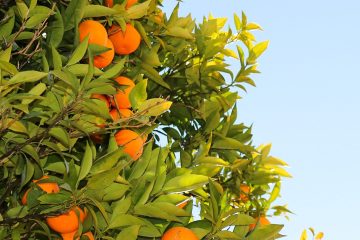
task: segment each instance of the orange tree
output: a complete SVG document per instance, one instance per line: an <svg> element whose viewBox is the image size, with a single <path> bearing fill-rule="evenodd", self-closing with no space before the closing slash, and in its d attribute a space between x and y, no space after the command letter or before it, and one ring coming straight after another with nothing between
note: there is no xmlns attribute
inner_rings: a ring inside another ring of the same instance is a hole
<svg viewBox="0 0 360 240"><path fill-rule="evenodd" d="M267 48L267 42L257 43L252 31L261 27L248 21L246 15L234 16L235 29L225 29L226 19L209 17L198 24L190 16L182 17L178 15L178 4L169 17L161 11L161 1L155 0L142 1L32 0L1 1L0 29L0 239L180 239L274 239L283 236L279 233L283 225L271 224L271 216L289 212L285 206L272 206L279 194L281 177L290 177L283 167L286 163L270 155L270 145L253 146L251 128L238 121L236 103L239 98L237 91L247 84L254 85L251 75L257 72L257 59ZM239 72L232 72L227 62L229 58L239 59Z"/></svg>

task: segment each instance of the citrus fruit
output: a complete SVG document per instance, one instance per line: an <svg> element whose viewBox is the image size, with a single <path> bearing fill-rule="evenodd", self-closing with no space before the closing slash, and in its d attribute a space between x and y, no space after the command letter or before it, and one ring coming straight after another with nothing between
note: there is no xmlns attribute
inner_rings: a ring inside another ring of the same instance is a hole
<svg viewBox="0 0 360 240"><path fill-rule="evenodd" d="M79 38L80 42L83 41L89 34L89 38L88 43L91 44L97 44L103 46L105 46L108 38L106 30L102 24L96 21L92 20L87 20L79 24L79 29L78 27L79 33Z"/></svg>
<svg viewBox="0 0 360 240"><path fill-rule="evenodd" d="M107 51L102 53L101 54L94 57L94 66L98 68L104 68L111 64L115 54L114 52L114 48L113 44L110 39L108 39L105 45L106 47L110 49L110 50Z"/></svg>
<svg viewBox="0 0 360 240"><path fill-rule="evenodd" d="M129 99L129 95L135 85L133 81L130 79L126 77L121 76L114 79L121 85L125 85L124 88L118 90L117 94L114 96L116 103L112 102L113 106L117 107L120 109L124 109L132 107Z"/></svg>
<svg viewBox="0 0 360 240"><path fill-rule="evenodd" d="M187 205L189 201L187 200L177 205L177 207L181 208L182 209Z"/></svg>
<svg viewBox="0 0 360 240"><path fill-rule="evenodd" d="M133 160L137 160L141 155L143 151L143 141L141 137L136 132L129 130L124 129L119 131L115 134L115 139L118 145L123 147L124 152L130 155L130 156Z"/></svg>
<svg viewBox="0 0 360 240"><path fill-rule="evenodd" d="M93 232L87 232L82 235L83 236L87 236L89 240L94 240L95 239L92 233Z"/></svg>
<svg viewBox="0 0 360 240"><path fill-rule="evenodd" d="M137 3L137 0L128 0L126 5L125 8L127 9L129 8L136 3ZM113 7L113 0L105 0L105 6L110 7L110 8Z"/></svg>
<svg viewBox="0 0 360 240"><path fill-rule="evenodd" d="M130 24L126 24L126 27L125 34L120 27L116 25L112 25L109 29L108 32L109 38L112 42L116 53L122 55L127 55L132 53L137 50L139 46L141 41L141 37L138 31Z"/></svg>
<svg viewBox="0 0 360 240"><path fill-rule="evenodd" d="M199 240L199 239L190 229L183 227L174 227L164 232L166 233L162 236L161 240Z"/></svg>
<svg viewBox="0 0 360 240"><path fill-rule="evenodd" d="M250 187L249 186L245 184L241 184L240 187L240 200L244 202L248 201L249 199L248 194L249 196L250 191Z"/></svg>
<svg viewBox="0 0 360 240"><path fill-rule="evenodd" d="M135 0L128 0L126 5L126 9L130 8L132 6L139 1Z"/></svg>
<svg viewBox="0 0 360 240"><path fill-rule="evenodd" d="M133 113L130 109L124 108L126 109L112 109L110 112L110 114L114 122L115 122L121 119L122 118L130 118L133 114Z"/></svg>
<svg viewBox="0 0 360 240"><path fill-rule="evenodd" d="M83 210L78 207L74 207L74 208L63 214L56 216L47 217L46 220L47 223L50 228L55 231L62 234L75 232L78 230L79 226L79 221L83 222L85 218L85 214Z"/></svg>
<svg viewBox="0 0 360 240"><path fill-rule="evenodd" d="M44 182L40 180L47 179L50 177L45 175L42 178L35 180L32 181L38 185L41 189L47 193L56 193L60 192L60 189L57 183L51 182ZM27 199L28 193L29 193L31 189L28 189L23 196L21 200L22 204L25 205L27 204ZM42 182L39 182L40 181Z"/></svg>
<svg viewBox="0 0 360 240"><path fill-rule="evenodd" d="M105 95L99 94L92 94L91 97L93 99L97 99L101 100L105 102L108 108L110 107L110 103L108 99Z"/></svg>
<svg viewBox="0 0 360 240"><path fill-rule="evenodd" d="M106 0L104 1L105 5L106 6L110 8L114 7L113 6L113 0Z"/></svg>
<svg viewBox="0 0 360 240"><path fill-rule="evenodd" d="M161 10L157 15L154 16L154 21L158 24L162 23L163 22L163 18L164 14Z"/></svg>
<svg viewBox="0 0 360 240"><path fill-rule="evenodd" d="M257 225L262 226L269 225L270 223L270 221L264 216L260 216L260 218L256 217L258 218L255 218L256 222L254 223L249 225L249 229L251 232L254 228L255 230L256 225L259 224Z"/></svg>

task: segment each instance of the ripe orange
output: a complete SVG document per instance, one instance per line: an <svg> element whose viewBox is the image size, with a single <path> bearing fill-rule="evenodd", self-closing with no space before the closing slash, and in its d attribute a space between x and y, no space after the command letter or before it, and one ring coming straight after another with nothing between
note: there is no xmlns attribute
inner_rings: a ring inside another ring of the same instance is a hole
<svg viewBox="0 0 360 240"><path fill-rule="evenodd" d="M83 222L86 216L85 215L84 211L78 207L75 207L67 212L57 216L48 217L47 216L46 221L49 227L53 230L62 234L71 233L75 232L78 230L79 226L79 221ZM79 218L78 216L79 213Z"/></svg>
<svg viewBox="0 0 360 240"><path fill-rule="evenodd" d="M126 24L126 29L124 34L122 30L119 26L115 25L112 25L108 31L109 39L113 42L114 48L116 53L122 55L127 55L132 53L137 50L139 46L141 41L141 37L138 31L130 24Z"/></svg>
<svg viewBox="0 0 360 240"><path fill-rule="evenodd" d="M97 99L101 100L105 102L108 108L110 108L110 103L108 99L105 95L99 94L92 94L91 97L93 99Z"/></svg>
<svg viewBox="0 0 360 240"><path fill-rule="evenodd" d="M61 234L63 240L74 240L75 234L76 236L77 231L76 231L69 233L65 233ZM87 239L91 240L95 240L94 236L93 236L92 232L87 232L81 235L83 236L87 236ZM80 238L81 237L77 237L76 240L79 240Z"/></svg>
<svg viewBox="0 0 360 240"><path fill-rule="evenodd" d="M91 44L97 44L103 46L105 46L108 38L106 30L103 25L96 21L92 20L87 20L79 24L79 38L80 42L84 40L86 36L90 35L89 36L89 40L88 43Z"/></svg>
<svg viewBox="0 0 360 240"><path fill-rule="evenodd" d="M47 193L56 193L60 192L60 189L57 183L51 182L42 182L38 183L40 180L47 179L50 177L45 175L42 178L35 180L32 181L37 184L41 189ZM28 189L23 196L21 200L22 204L25 205L27 204L27 199L28 193L29 193L31 189Z"/></svg>
<svg viewBox="0 0 360 240"><path fill-rule="evenodd" d="M122 118L130 118L133 114L133 112L129 109L112 109L110 112L110 114L114 122L115 122L121 119Z"/></svg>
<svg viewBox="0 0 360 240"><path fill-rule="evenodd" d="M128 0L126 5L125 8L127 9L129 8L136 3L137 3L137 0ZM111 8L112 6L113 8L113 0L105 0L105 4L106 6Z"/></svg>
<svg viewBox="0 0 360 240"><path fill-rule="evenodd" d="M115 139L118 145L123 147L124 152L130 155L130 156L133 160L137 160L141 155L143 151L143 141L141 137L136 132L129 130L124 129L126 130L121 130L116 133L115 135Z"/></svg>
<svg viewBox="0 0 360 240"><path fill-rule="evenodd" d="M240 187L240 200L244 202L247 202L249 199L248 195L250 194L250 188L249 186L245 184L241 184Z"/></svg>
<svg viewBox="0 0 360 240"><path fill-rule="evenodd" d="M132 107L129 99L129 95L135 85L133 81L130 79L126 77L121 76L114 79L121 85L129 86L124 89L119 89L117 93L114 97L117 104L117 107L120 109L124 109ZM116 108L116 104L113 102L112 103L114 107L115 106Z"/></svg>
<svg viewBox="0 0 360 240"><path fill-rule="evenodd" d="M159 24L163 22L163 18L164 14L161 10L156 16L155 14L154 21L158 24Z"/></svg>
<svg viewBox="0 0 360 240"><path fill-rule="evenodd" d="M269 225L270 223L270 221L264 216L260 216L260 218L256 217L258 218L254 218L256 219L256 222L252 224L249 225L249 231L253 231L251 230L255 229L257 223L258 221L258 226L262 226Z"/></svg>
<svg viewBox="0 0 360 240"><path fill-rule="evenodd" d="M130 8L130 7L139 1L136 0L128 0L126 5L126 9Z"/></svg>
<svg viewBox="0 0 360 240"><path fill-rule="evenodd" d="M108 49L109 48L111 49L94 57L94 66L98 68L104 68L111 64L115 54L114 52L114 48L113 44L110 39L108 39L105 45Z"/></svg>
<svg viewBox="0 0 360 240"><path fill-rule="evenodd" d="M92 232L87 232L83 234L83 236L87 236L89 240L95 240L94 236L93 236Z"/></svg>
<svg viewBox="0 0 360 240"><path fill-rule="evenodd" d="M181 208L182 210L186 205L187 207L187 205L189 201L187 200L177 205L177 207Z"/></svg>
<svg viewBox="0 0 360 240"><path fill-rule="evenodd" d="M110 8L114 7L113 6L113 0L106 0L104 1L105 5L106 6Z"/></svg>
<svg viewBox="0 0 360 240"><path fill-rule="evenodd" d="M164 232L166 233L162 236L161 240L199 240L199 239L190 229L183 227L174 227Z"/></svg>

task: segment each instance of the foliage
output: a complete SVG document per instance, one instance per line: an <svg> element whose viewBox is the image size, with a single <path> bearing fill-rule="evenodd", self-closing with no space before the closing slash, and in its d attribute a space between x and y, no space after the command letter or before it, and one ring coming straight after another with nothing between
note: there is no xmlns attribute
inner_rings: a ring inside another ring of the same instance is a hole
<svg viewBox="0 0 360 240"><path fill-rule="evenodd" d="M314 229L310 227L309 230L310 231L312 235L312 239L316 240L320 240L323 239L324 235L324 233L323 232L319 232L316 234ZM300 236L300 240L307 240L308 238L307 230L305 229L302 233L301 238Z"/></svg>
<svg viewBox="0 0 360 240"><path fill-rule="evenodd" d="M257 43L252 31L262 29L257 24L249 22L243 12L241 17L234 15L235 31L229 28L225 31L226 19L209 17L197 25L190 15L183 17L178 15L179 4L168 18L161 10L161 2L154 0L143 1L127 9L123 1L114 1L114 8L105 7L101 1L17 0L14 5L8 4L1 10L0 41L0 239L52 239L60 236L46 225L44 218L62 213L75 206L87 209L88 215L78 233L92 231L98 239L160 239L165 230L173 226L187 226L201 239L274 239L280 237L281 225L258 226L249 233L249 224L256 222L255 218L262 215L279 215L290 212L285 206L272 206L273 202L279 197L281 177L291 177L284 168L287 163L269 154L271 145L253 146L251 128L238 122L236 102L239 98L238 89L245 89L245 84L256 85L250 75L257 73L257 59L266 50L268 42ZM133 24L142 37L141 47L129 56L116 56L111 65L103 70L93 66L93 57L107 50L86 41L79 43L78 24L85 19L94 19L107 27L116 23L124 29L127 22ZM103 101L91 98L91 94L104 94L110 97L121 87L113 79L123 74L134 80L136 84L130 95L134 115L114 122L109 115L108 108ZM114 133L123 128L131 129L144 136L149 134L141 158L135 162L116 144ZM31 181L49 175L51 181L59 183L60 193L46 194ZM241 201L239 197L241 184L249 185L248 201ZM235 74L229 69L228 58L239 59L239 71ZM20 199L29 187L36 189L29 193L27 206L22 206ZM99 133L104 138L101 143L93 142L91 137ZM183 209L175 206L186 200L192 202Z"/></svg>

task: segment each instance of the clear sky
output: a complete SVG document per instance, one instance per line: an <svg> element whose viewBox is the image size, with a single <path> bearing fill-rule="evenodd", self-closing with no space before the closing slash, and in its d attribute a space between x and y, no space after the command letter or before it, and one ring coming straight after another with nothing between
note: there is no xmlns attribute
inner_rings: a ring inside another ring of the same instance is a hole
<svg viewBox="0 0 360 240"><path fill-rule="evenodd" d="M304 0L300 1L278 0L184 0L181 4L180 13L184 15L190 12L199 20L210 12L216 17L228 17L231 22L234 11L240 15L243 9L250 20L259 23L265 30L257 36L261 40L270 39L269 49L260 59L259 69L263 72L256 78L257 88L248 88L248 94L242 93L243 99L238 103L239 119L248 124L254 124L254 138L256 144L272 142L273 146L272 154L285 160L290 164L290 171L295 178L283 181L281 203L288 203L289 208L295 212L290 221L284 219L273 219L278 223L286 223L283 233L287 235L284 239L294 240L299 239L302 230L310 226L325 233L325 240L358 239L358 219L360 215L360 195L358 186L360 173L360 161L359 157L360 143L360 79L359 75L360 65L360 34L359 30L360 18L360 2L356 0ZM173 0L164 0L165 12L169 13L177 2ZM238 65L235 61L232 68L236 69Z"/></svg>

